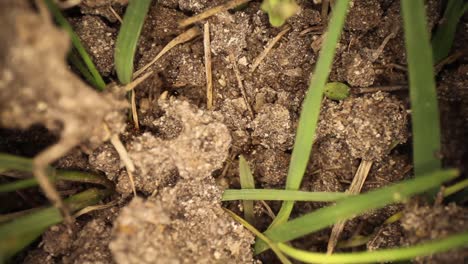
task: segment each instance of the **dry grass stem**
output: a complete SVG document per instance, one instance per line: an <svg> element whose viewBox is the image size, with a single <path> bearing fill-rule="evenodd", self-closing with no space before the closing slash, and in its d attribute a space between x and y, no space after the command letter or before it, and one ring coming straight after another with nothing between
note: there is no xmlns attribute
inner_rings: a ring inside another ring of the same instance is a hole
<svg viewBox="0 0 468 264"><path fill-rule="evenodd" d="M138 70L133 74L133 78L135 78L142 74L142 73L150 67L165 54L174 47L178 45L186 42L191 40L201 34L200 30L196 27L193 27L188 30L184 32L169 42L156 56L153 60Z"/></svg>
<svg viewBox="0 0 468 264"><path fill-rule="evenodd" d="M131 82L124 86L125 91L131 91L137 86L149 77L153 73L152 71L148 71L142 76L135 79Z"/></svg>
<svg viewBox="0 0 468 264"><path fill-rule="evenodd" d="M110 5L109 8L112 13L121 24L122 24L123 21L119 14L115 11L113 7Z"/></svg>
<svg viewBox="0 0 468 264"><path fill-rule="evenodd" d="M134 90L131 90L131 102L132 118L134 122L134 125L137 130L139 130L139 122L137 109L136 102L136 94Z"/></svg>
<svg viewBox="0 0 468 264"><path fill-rule="evenodd" d="M134 165L129 156L127 151L117 135L116 134L111 137L110 141L111 143L114 147L119 155L120 158L126 168L132 188L135 197L137 196L134 182L134 178L132 172L136 170L135 169Z"/></svg>
<svg viewBox="0 0 468 264"><path fill-rule="evenodd" d="M234 69L235 74L238 84L240 90L244 100L247 108L249 112L251 117L254 118L254 113L250 104L248 100L247 94L241 78L240 74L236 60L235 56L231 53L229 56L229 60L230 60L233 66L233 71Z"/></svg>
<svg viewBox="0 0 468 264"><path fill-rule="evenodd" d="M251 72L254 72L256 69L264 59L274 46L290 29L290 27L287 27L279 33L279 34L269 41L265 49L255 58L251 68Z"/></svg>
<svg viewBox="0 0 468 264"><path fill-rule="evenodd" d="M372 166L373 162L371 161L362 160L357 171L349 188L347 193L354 194L359 194L365 181ZM327 254L332 254L335 247L344 228L346 221L339 221L333 226L329 241L327 247Z"/></svg>
<svg viewBox="0 0 468 264"><path fill-rule="evenodd" d="M207 109L210 110L213 108L213 93L212 72L211 50L210 39L210 31L209 22L204 23L204 52L205 68L207 87Z"/></svg>
<svg viewBox="0 0 468 264"><path fill-rule="evenodd" d="M268 215L272 220L276 218L276 216L271 208L265 201L261 200L260 202L261 202L266 211Z"/></svg>
<svg viewBox="0 0 468 264"><path fill-rule="evenodd" d="M232 0L223 4L209 9L199 14L183 20L179 22L179 27L185 27L192 24L205 19L216 14L236 7L251 1L252 0Z"/></svg>
<svg viewBox="0 0 468 264"><path fill-rule="evenodd" d="M113 201L106 204L90 206L84 208L75 213L74 216L76 218L82 215L87 214L93 211L101 210L109 208L114 206L119 202L116 200Z"/></svg>

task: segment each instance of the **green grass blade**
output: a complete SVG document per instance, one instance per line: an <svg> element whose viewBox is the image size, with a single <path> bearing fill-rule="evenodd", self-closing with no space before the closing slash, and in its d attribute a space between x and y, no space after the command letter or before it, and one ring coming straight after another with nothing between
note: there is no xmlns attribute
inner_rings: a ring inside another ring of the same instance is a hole
<svg viewBox="0 0 468 264"><path fill-rule="evenodd" d="M321 103L325 86L330 72L336 47L344 24L349 0L336 1L323 45L318 59L316 67L309 86L307 94L305 97L299 121L293 150L286 183L286 190L297 190L300 186L308 162L314 139L320 111ZM287 221L294 205L294 201L288 201L283 203L279 212L270 227L271 228Z"/></svg>
<svg viewBox="0 0 468 264"><path fill-rule="evenodd" d="M426 23L425 9L423 0L402 0L401 3L404 23L405 39L409 75L411 108L412 114L413 150L413 159L415 175L421 175L441 169L440 150L440 127L438 106L434 74L432 53L429 40Z"/></svg>
<svg viewBox="0 0 468 264"><path fill-rule="evenodd" d="M453 185L449 186L444 189L444 197L446 197L454 194L458 192L467 188L468 188L468 179L465 179Z"/></svg>
<svg viewBox="0 0 468 264"><path fill-rule="evenodd" d="M287 190L265 189L256 189L242 190L228 189L223 192L222 201L245 200L256 200L279 201L298 201L321 202L329 202L336 201L343 198L350 197L352 195L342 192L311 192L301 191Z"/></svg>
<svg viewBox="0 0 468 264"><path fill-rule="evenodd" d="M468 232L459 234L450 236L439 240L427 242L422 244L403 248L378 250L377 251L350 253L338 253L330 255L319 253L309 252L302 250L293 248L287 245L281 243L277 245L283 252L291 257L306 263L340 264L380 263L397 261L408 260L422 256L428 256L437 253L460 247L467 247L468 243Z"/></svg>
<svg viewBox="0 0 468 264"><path fill-rule="evenodd" d="M245 220L240 217L233 212L225 208L223 208L232 218L241 224L255 235L264 241L274 252L277 256L281 263L286 264L292 264L289 260L282 252L277 246L275 243L274 243L254 227Z"/></svg>
<svg viewBox="0 0 468 264"><path fill-rule="evenodd" d="M77 182L98 184L110 189L113 189L113 183L103 176L84 172L61 170L57 170L49 166L48 171L49 178L53 181L59 180ZM25 158L3 153L0 153L0 170L14 170L32 173L33 165L32 159ZM15 182L0 185L0 193L12 191L32 187L38 185L37 180L33 178L15 181Z"/></svg>
<svg viewBox="0 0 468 264"><path fill-rule="evenodd" d="M433 52L434 62L437 63L448 56L450 52L455 36L456 31L458 23L463 14L468 10L468 3L464 3L464 0L449 0L442 19L442 23L438 25L437 29L433 37L432 42L432 48Z"/></svg>
<svg viewBox="0 0 468 264"><path fill-rule="evenodd" d="M8 259L13 256L36 239L49 227L62 221L62 216L58 209L54 207L50 207L18 218L13 221L8 222L0 226L0 260ZM72 211L76 211L88 206L96 204L112 192L109 190L90 189L73 196L65 200L66 203Z"/></svg>
<svg viewBox="0 0 468 264"><path fill-rule="evenodd" d="M441 185L445 181L452 179L458 176L458 170L447 170L435 172L396 184L382 188L363 194L354 196L338 201L335 205L326 207L287 222L265 232L265 235L275 242L286 242L314 232L330 226L339 221L348 219L354 217L367 211L379 208L391 203L401 202L410 197ZM267 249L266 245L260 244L256 246L256 253L260 253Z"/></svg>
<svg viewBox="0 0 468 264"><path fill-rule="evenodd" d="M69 62L77 69L86 80L86 81L94 87L98 87L98 85L95 81L94 77L91 74L86 66L80 58L78 54L73 50L69 53L68 58Z"/></svg>
<svg viewBox="0 0 468 264"><path fill-rule="evenodd" d="M239 159L239 166L240 180L241 188L244 189L254 189L255 187L254 179L252 173L248 164L244 157L241 155ZM254 210L254 201L252 200L244 200L243 202L244 214L245 219L250 223L253 224L255 223Z"/></svg>
<svg viewBox="0 0 468 264"><path fill-rule="evenodd" d="M33 164L31 159L27 158L20 157L13 155L2 153L0 153L0 170L14 170L28 172L32 172L33 168Z"/></svg>
<svg viewBox="0 0 468 264"><path fill-rule="evenodd" d="M125 13L122 24L120 28L116 43L114 59L115 57L115 66L119 81L123 84L127 84L131 82L132 78L134 63L134 55L145 17L148 11L151 0L130 0Z"/></svg>
<svg viewBox="0 0 468 264"><path fill-rule="evenodd" d="M96 88L103 91L106 85L102 77L90 57L77 34L74 31L70 24L63 15L60 10L54 2L53 0L44 0L50 11L59 25L68 33L74 46L80 55L88 69L94 79L94 83L97 85Z"/></svg>
<svg viewBox="0 0 468 264"><path fill-rule="evenodd" d="M28 188L33 187L38 185L37 181L35 178L31 178L29 179L19 180L9 183L5 183L0 185L0 193L12 192L15 191Z"/></svg>

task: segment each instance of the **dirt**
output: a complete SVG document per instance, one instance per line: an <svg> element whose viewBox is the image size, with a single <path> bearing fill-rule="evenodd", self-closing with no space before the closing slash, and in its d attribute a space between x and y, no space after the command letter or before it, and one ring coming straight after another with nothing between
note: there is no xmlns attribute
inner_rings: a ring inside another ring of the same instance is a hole
<svg viewBox="0 0 468 264"><path fill-rule="evenodd" d="M68 35L38 13L28 1L7 1L0 3L0 40L0 151L32 157L46 153L53 146L65 144L66 149L48 161L59 167L103 174L116 184L118 205L78 218L72 233L64 232L64 226L53 226L17 262L28 263L156 263L277 263L271 252L257 257L252 254L253 235L228 216L221 208L226 207L242 215L242 206L239 202L221 203L221 195L224 188L239 188L238 155L245 155L253 172L257 188L284 188L301 107L323 38L323 23L319 6L308 0L300 0L300 10L281 29L270 26L267 15L260 10L260 1L253 1L241 9L219 13L205 20L210 25L214 105L212 111L207 109L203 36L174 47L151 67L153 74L135 89L140 131L127 121L125 94L114 85L104 93L97 93L71 70L65 59L70 47ZM362 192L400 181L412 175L410 122L411 114L407 91L360 94L358 88L406 85L406 60L399 2L391 0L354 0L351 5L334 61L329 80L343 82L351 87L351 96L339 102L324 98L312 154L300 189L307 191L347 191L361 161L371 161L372 166ZM394 205L362 215L348 222L341 237L344 242L358 235L372 236L368 243L357 248L373 250L416 244L425 240L443 237L467 229L466 208L462 204L436 205L411 202L405 205ZM441 154L445 165L466 171L467 143L468 66L466 55L441 70L437 77L443 133ZM123 16L127 0L85 0L78 6L65 12L101 74L109 81L116 80L113 53L120 23L116 15ZM160 0L151 4L137 48L135 68L141 68L154 58L168 42L186 30L177 26L179 21L226 1L192 0ZM331 231L327 229L292 242L294 246L309 250L324 251ZM118 152L107 140L114 134L119 135L135 168L132 173L138 197L133 197L131 181ZM421 263L461 263L467 252L457 251L416 260ZM430 31L439 23L444 4L437 0L426 2ZM255 203L256 227L263 231L271 221L264 204ZM253 63L269 42L283 30L288 30L257 67L253 68ZM296 204L293 218L329 204L300 202ZM467 38L466 23L461 23L453 52L462 49ZM386 219L404 208L403 220L385 225ZM280 206L279 202L266 202L275 214ZM194 25L202 30L204 22Z"/></svg>

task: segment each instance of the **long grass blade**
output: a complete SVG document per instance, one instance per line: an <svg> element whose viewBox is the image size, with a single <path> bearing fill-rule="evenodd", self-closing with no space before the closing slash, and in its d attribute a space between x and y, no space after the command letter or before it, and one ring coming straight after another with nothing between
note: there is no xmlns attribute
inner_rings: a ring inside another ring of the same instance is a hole
<svg viewBox="0 0 468 264"><path fill-rule="evenodd" d="M386 187L338 201L335 205L323 208L295 219L283 224L279 225L272 229L266 231L264 234L275 242L286 242L314 232L331 225L341 220L345 220L354 217L367 211L379 208L391 203L401 202L412 196L426 191L441 185L445 181L452 179L458 176L459 172L456 170L446 170L431 173L419 177ZM256 245L256 253L260 253L267 249L267 245Z"/></svg>
<svg viewBox="0 0 468 264"><path fill-rule="evenodd" d="M321 253L310 252L294 248L280 242L278 246L283 252L293 258L306 263L340 264L380 263L407 260L412 259L416 257L427 256L460 247L467 247L468 243L468 232L466 232L442 239L404 248L378 250L376 251L351 253L338 253L330 255Z"/></svg>
<svg viewBox="0 0 468 264"><path fill-rule="evenodd" d="M254 179L252 173L248 164L244 157L241 155L239 159L239 166L240 180L241 188L244 189L254 189L255 187ZM254 201L252 200L244 200L243 202L244 214L245 219L251 224L254 224L255 219L254 214Z"/></svg>
<svg viewBox="0 0 468 264"><path fill-rule="evenodd" d="M308 162L314 139L325 85L327 81L331 68L335 51L344 23L349 0L336 1L326 36L318 60L314 73L312 76L307 95L304 100L297 131L286 183L286 190L297 190L300 186ZM276 217L270 227L272 228L287 221L294 205L294 201L285 201Z"/></svg>
<svg viewBox="0 0 468 264"><path fill-rule="evenodd" d="M228 189L223 192L222 201L245 200L251 200L280 201L298 201L321 202L331 202L351 196L350 194L338 192L311 192L301 191L287 190L265 189L244 189L242 190Z"/></svg>
<svg viewBox="0 0 468 264"><path fill-rule="evenodd" d="M18 252L40 236L49 226L60 223L63 219L59 210L53 206L15 219L0 226L0 260L4 260L13 256ZM65 200L65 202L73 212L83 208L97 203L111 193L111 191L107 189L100 190L96 189L90 189L73 196Z"/></svg>
<svg viewBox="0 0 468 264"><path fill-rule="evenodd" d="M114 55L116 71L121 84L127 84L132 81L132 77L134 65L134 55L145 17L148 11L151 0L130 0L125 13L118 35L115 48L115 55Z"/></svg>
<svg viewBox="0 0 468 264"><path fill-rule="evenodd" d="M415 175L421 175L441 169L440 150L440 123L434 75L432 52L427 31L425 9L423 0L402 0L401 4L403 16L408 67L409 72L410 94L412 117L413 147L413 159Z"/></svg>
<svg viewBox="0 0 468 264"><path fill-rule="evenodd" d="M94 83L97 85L96 88L103 91L106 85L103 79L86 50L77 34L74 31L71 25L63 15L60 10L54 2L53 0L44 0L50 11L59 25L68 33L74 46L80 55L88 69L94 79Z"/></svg>
<svg viewBox="0 0 468 264"><path fill-rule="evenodd" d="M432 40L432 48L433 52L434 62L437 63L448 56L452 47L455 36L456 29L460 19L464 13L468 11L468 3L464 3L467 1L461 0L449 0L445 9L441 24L439 24L435 33Z"/></svg>

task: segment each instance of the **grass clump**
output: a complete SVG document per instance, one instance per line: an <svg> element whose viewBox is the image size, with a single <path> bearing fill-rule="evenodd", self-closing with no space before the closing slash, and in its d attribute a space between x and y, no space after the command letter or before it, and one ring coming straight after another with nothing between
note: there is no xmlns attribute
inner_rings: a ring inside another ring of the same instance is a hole
<svg viewBox="0 0 468 264"><path fill-rule="evenodd" d="M32 212L5 222L0 225L0 263L13 256L36 239L49 227L63 221L62 215L56 207L42 208L35 208ZM64 201L73 213L85 207L94 205L106 197L113 193L113 184L104 177L82 172L59 170L49 167L47 170L49 177L54 181L58 180L97 184L106 187L102 189L92 188L72 196ZM32 173L33 167L33 162L31 159L0 153L0 171L18 171ZM9 192L31 187L39 185L34 177L0 185L0 193Z"/></svg>
<svg viewBox="0 0 468 264"><path fill-rule="evenodd" d="M63 217L58 209L54 207L48 207L17 218L1 225L0 228L0 263L13 256L36 239L49 227L63 221ZM111 190L107 189L96 189L92 188L72 196L64 201L73 213L88 206L94 205L111 194Z"/></svg>
<svg viewBox="0 0 468 264"><path fill-rule="evenodd" d="M438 171L396 184L374 190L364 194L353 196L343 200L338 201L336 205L325 207L282 224L268 230L264 234L272 240L276 242L286 242L328 227L341 220L345 220L367 211L379 208L391 203L402 202L411 197L417 194L423 193L440 185L444 182L453 179L458 176L458 170L446 170L444 171ZM262 244L256 247L256 253L260 253L268 248Z"/></svg>

